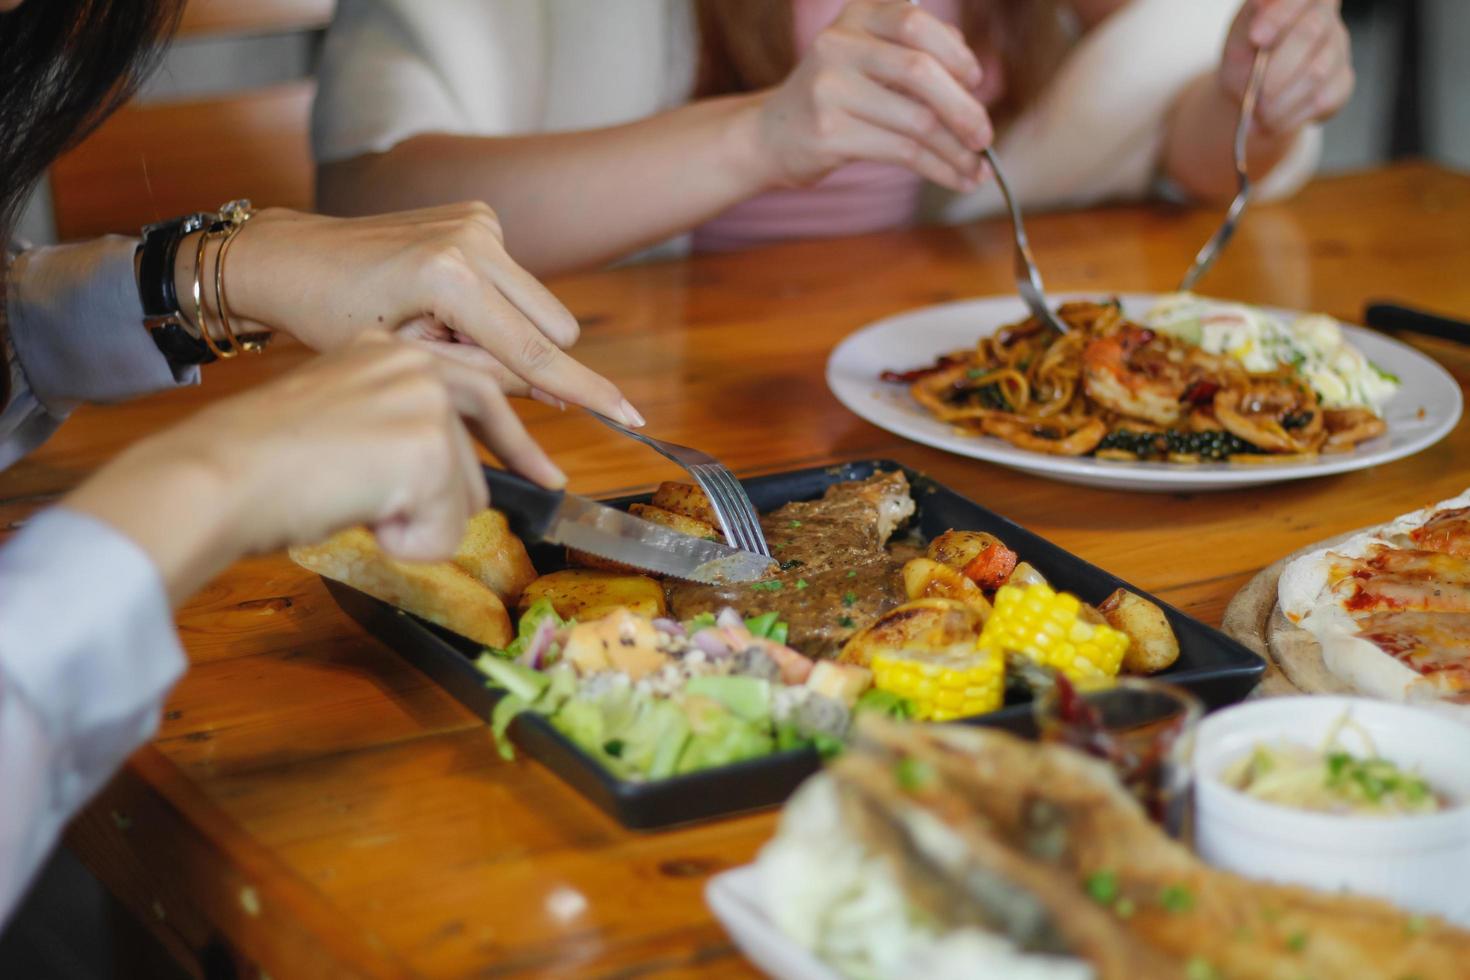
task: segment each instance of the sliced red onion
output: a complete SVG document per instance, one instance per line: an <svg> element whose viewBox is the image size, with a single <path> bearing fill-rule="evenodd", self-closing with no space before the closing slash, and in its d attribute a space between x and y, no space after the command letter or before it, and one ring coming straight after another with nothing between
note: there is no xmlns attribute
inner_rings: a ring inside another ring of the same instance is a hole
<svg viewBox="0 0 1470 980"><path fill-rule="evenodd" d="M732 608L726 606L718 614L716 618L716 625L725 628L744 628L744 620L738 612Z"/></svg>
<svg viewBox="0 0 1470 980"><path fill-rule="evenodd" d="M540 670L543 666L543 662L555 639L558 627L551 617L546 617L539 622L524 652L517 658L516 663Z"/></svg>
<svg viewBox="0 0 1470 980"><path fill-rule="evenodd" d="M690 640L692 645L703 652L711 658L722 658L728 656L733 652L721 636L718 630L708 628L694 633Z"/></svg>
<svg viewBox="0 0 1470 980"><path fill-rule="evenodd" d="M687 631L683 624L676 620L669 618L660 617L652 620L652 624L658 631L670 636L683 637L688 635Z"/></svg>

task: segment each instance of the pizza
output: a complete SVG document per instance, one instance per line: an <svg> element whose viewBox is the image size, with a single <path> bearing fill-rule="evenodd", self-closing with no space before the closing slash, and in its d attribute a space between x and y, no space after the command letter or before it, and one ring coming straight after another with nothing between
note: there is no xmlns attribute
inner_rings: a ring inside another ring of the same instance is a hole
<svg viewBox="0 0 1470 980"><path fill-rule="evenodd" d="M1286 618L1316 639L1326 668L1350 690L1388 699L1443 704L1470 721L1470 496L1469 492L1294 559L1283 571L1278 587L1278 607Z"/></svg>

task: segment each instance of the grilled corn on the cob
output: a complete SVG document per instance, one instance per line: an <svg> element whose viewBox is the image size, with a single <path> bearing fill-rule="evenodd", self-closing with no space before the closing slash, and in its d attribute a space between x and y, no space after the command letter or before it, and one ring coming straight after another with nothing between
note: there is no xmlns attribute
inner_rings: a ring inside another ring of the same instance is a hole
<svg viewBox="0 0 1470 980"><path fill-rule="evenodd" d="M1004 659L999 652L967 644L940 651L927 652L887 651L875 654L870 663L875 687L906 698L914 705L916 717L927 720L945 721L995 710L1003 703Z"/></svg>
<svg viewBox="0 0 1470 980"><path fill-rule="evenodd" d="M1000 655L1013 650L1044 666L1054 668L1073 681L1117 675L1129 641L1127 635L1105 624L1088 622L1083 618L1081 601L1068 593L1057 593L1042 582L1021 587L1006 584L997 591L992 614L984 626L979 646Z"/></svg>

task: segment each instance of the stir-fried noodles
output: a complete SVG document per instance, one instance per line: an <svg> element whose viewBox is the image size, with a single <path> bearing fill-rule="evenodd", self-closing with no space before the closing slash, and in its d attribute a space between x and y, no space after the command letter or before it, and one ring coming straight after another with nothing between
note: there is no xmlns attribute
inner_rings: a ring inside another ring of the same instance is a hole
<svg viewBox="0 0 1470 980"><path fill-rule="evenodd" d="M1384 419L1365 407L1324 407L1310 385L1290 363L1265 372L1249 372L1236 360L1127 321L1117 302L1064 304L1057 312L1070 331L1060 336L1034 317L981 338L973 349L946 354L932 366L905 373L885 372L885 380L909 383L912 396L934 416L969 433L999 437L1023 449L1052 454L1194 462L1204 459L1278 458L1347 450L1386 431Z"/></svg>

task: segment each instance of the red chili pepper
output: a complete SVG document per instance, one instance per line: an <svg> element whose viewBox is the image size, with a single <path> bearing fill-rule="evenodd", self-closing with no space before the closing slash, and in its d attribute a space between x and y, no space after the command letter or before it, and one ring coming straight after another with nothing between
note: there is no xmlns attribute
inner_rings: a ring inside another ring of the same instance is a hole
<svg viewBox="0 0 1470 980"><path fill-rule="evenodd" d="M1204 405L1210 403L1221 387L1218 383L1207 379L1200 379L1191 383L1180 396L1180 402L1195 405Z"/></svg>

